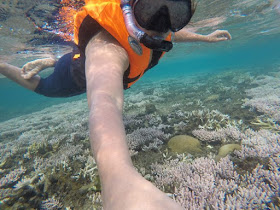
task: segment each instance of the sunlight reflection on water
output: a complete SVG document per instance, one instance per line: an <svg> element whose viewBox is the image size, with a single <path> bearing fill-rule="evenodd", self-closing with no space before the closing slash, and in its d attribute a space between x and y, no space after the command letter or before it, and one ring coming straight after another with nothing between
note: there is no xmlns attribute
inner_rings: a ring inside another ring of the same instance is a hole
<svg viewBox="0 0 280 210"><path fill-rule="evenodd" d="M265 0L240 0L236 1L228 0L200 0L197 5L196 10L190 25L188 27L190 31L206 34L218 29L224 29L229 30L232 35L235 42L252 39L257 36L276 34L280 33L279 15L280 13L280 0ZM32 24L29 24L25 30L23 24L19 25L15 23L15 26L12 22L6 21L10 24L5 25L5 22L0 22L0 30L2 33L0 36L0 59L13 64L21 63L16 60L30 60L34 57L59 57L65 53L71 51L71 47L54 44L47 46L43 45L35 45L28 42L28 37L31 30L32 32ZM46 32L53 33L55 30L57 34L63 34L65 24L58 22L65 19L61 18L51 23L44 22L48 26ZM190 47L186 45L181 45L186 48L182 51L192 52L207 46L203 44L197 44L194 46ZM10 31L9 28L19 30L22 32ZM55 29L50 27L55 25ZM61 33L59 32L59 28L61 28ZM208 45L209 48L214 46ZM24 33L24 37L20 35Z"/></svg>

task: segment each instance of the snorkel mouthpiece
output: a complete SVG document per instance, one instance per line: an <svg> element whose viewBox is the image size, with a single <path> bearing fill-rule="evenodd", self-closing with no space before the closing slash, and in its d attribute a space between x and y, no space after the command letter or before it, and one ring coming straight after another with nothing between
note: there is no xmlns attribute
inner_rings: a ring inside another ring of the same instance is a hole
<svg viewBox="0 0 280 210"><path fill-rule="evenodd" d="M168 52L169 51L173 48L173 44L171 42L160 39L153 38L149 36L145 33L143 37L140 40L140 42L144 44L148 48L160 51Z"/></svg>
<svg viewBox="0 0 280 210"><path fill-rule="evenodd" d="M128 32L130 36L128 40L131 40L131 36L136 41L141 43L148 48L159 51L163 51L167 52L172 49L173 45L171 42L166 41L162 39L155 38L150 36L136 26L133 16L132 9L130 3L131 0L121 0L121 6L125 23ZM140 43L138 47L135 47L135 42L132 42L131 46L134 51L138 54L141 55L142 53L142 49L140 50L139 51L139 46L141 48ZM131 43L130 41L128 42ZM138 50L134 50L137 49L138 49Z"/></svg>

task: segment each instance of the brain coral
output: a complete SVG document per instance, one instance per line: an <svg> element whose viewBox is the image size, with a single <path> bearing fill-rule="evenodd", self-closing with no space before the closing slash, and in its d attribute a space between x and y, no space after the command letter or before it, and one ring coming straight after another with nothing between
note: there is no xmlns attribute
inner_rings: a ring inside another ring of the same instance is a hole
<svg viewBox="0 0 280 210"><path fill-rule="evenodd" d="M190 136L186 135L178 135L171 138L168 143L168 147L170 148L172 152L179 153L191 153L189 154L201 153L201 146L199 140Z"/></svg>

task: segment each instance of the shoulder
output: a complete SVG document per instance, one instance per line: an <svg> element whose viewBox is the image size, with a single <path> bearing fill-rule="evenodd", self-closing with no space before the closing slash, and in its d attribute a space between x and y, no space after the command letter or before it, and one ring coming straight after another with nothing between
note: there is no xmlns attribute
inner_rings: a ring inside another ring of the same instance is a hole
<svg viewBox="0 0 280 210"><path fill-rule="evenodd" d="M128 68L129 64L129 59L128 55L126 51L120 44L110 33L105 30L101 30L100 32L93 37L91 39L87 45L86 47L86 51L87 59L89 54L92 59L93 59L97 57L104 57L107 61L108 62L113 62L117 64L123 65L124 71Z"/></svg>

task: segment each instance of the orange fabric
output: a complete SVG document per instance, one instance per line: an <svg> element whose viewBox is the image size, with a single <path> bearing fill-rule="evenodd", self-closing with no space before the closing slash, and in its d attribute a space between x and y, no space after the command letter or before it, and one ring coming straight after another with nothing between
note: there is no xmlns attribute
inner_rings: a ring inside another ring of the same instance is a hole
<svg viewBox="0 0 280 210"><path fill-rule="evenodd" d="M143 51L143 55L137 55L130 46L128 40L129 35L126 28L122 12L120 5L121 0L85 0L86 5L82 9L82 10L75 15L74 28L74 40L77 45L79 44L78 36L80 27L85 17L89 15L95 20L116 39L124 48L127 52L129 57L130 65L130 73L127 78L134 78L140 75L139 79L148 67L150 61L151 51L150 49L141 44ZM137 81L129 83L128 86L129 87ZM167 40L171 41L171 34Z"/></svg>
<svg viewBox="0 0 280 210"><path fill-rule="evenodd" d="M80 58L80 54L75 54L73 57L74 60Z"/></svg>

